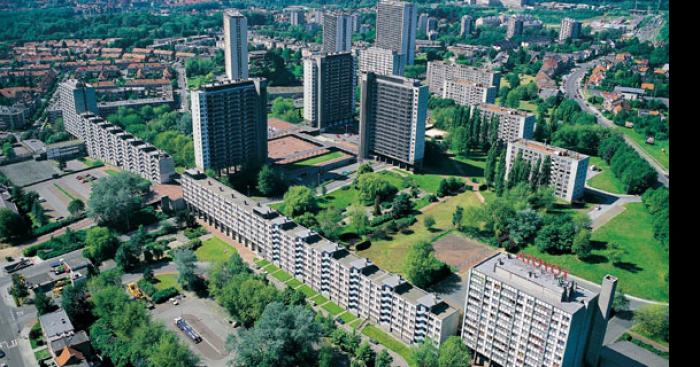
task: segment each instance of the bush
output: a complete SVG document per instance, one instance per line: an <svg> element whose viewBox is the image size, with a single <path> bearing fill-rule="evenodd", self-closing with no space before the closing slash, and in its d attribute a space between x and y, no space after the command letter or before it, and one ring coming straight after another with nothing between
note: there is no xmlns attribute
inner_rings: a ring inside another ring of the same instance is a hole
<svg viewBox="0 0 700 367"><path fill-rule="evenodd" d="M28 257L37 256L43 260L59 256L64 254L84 247L85 234L85 230L75 232L70 231L58 237L56 237L46 242L26 248L23 252L24 256Z"/></svg>
<svg viewBox="0 0 700 367"><path fill-rule="evenodd" d="M195 228L188 228L184 230L184 234L188 239L193 240L208 233L207 230L200 226L199 226Z"/></svg>
<svg viewBox="0 0 700 367"><path fill-rule="evenodd" d="M375 216L370 222L370 226L375 227L380 225L386 222L392 218L391 214L384 214L379 216Z"/></svg>
<svg viewBox="0 0 700 367"><path fill-rule="evenodd" d="M179 293L177 289L173 287L169 287L159 291L156 291L152 296L152 301L155 303L162 303L175 296Z"/></svg>
<svg viewBox="0 0 700 367"><path fill-rule="evenodd" d="M140 279L137 283L138 287L140 288L142 292L146 294L147 296L152 298L157 291L157 290L153 284L149 282L145 279Z"/></svg>

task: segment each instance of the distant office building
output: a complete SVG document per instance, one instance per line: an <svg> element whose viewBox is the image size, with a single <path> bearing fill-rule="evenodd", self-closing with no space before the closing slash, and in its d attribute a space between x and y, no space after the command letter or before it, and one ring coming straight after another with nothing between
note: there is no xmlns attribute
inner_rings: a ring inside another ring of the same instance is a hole
<svg viewBox="0 0 700 367"><path fill-rule="evenodd" d="M417 27L417 32L427 33L428 21L429 15L426 13L422 13L418 16Z"/></svg>
<svg viewBox="0 0 700 367"><path fill-rule="evenodd" d="M498 26L502 23L501 22L500 18L497 16L487 16L483 17L480 17L476 19L475 23L475 27L490 26Z"/></svg>
<svg viewBox="0 0 700 367"><path fill-rule="evenodd" d="M72 140L66 141L50 144L46 146L46 158L52 160L61 160L65 161L85 156L86 152L86 146L84 142L79 139Z"/></svg>
<svg viewBox="0 0 700 367"><path fill-rule="evenodd" d="M232 81L248 78L248 60L247 19L239 11L230 9L224 12L224 38L225 52L224 50L226 77Z"/></svg>
<svg viewBox="0 0 700 367"><path fill-rule="evenodd" d="M461 18L460 23L460 36L462 37L466 37L472 33L472 27L473 17L469 15L465 15Z"/></svg>
<svg viewBox="0 0 700 367"><path fill-rule="evenodd" d="M23 128L29 116L29 110L21 105L8 106L4 106L0 105L0 130L13 130Z"/></svg>
<svg viewBox="0 0 700 367"><path fill-rule="evenodd" d="M305 22L304 12L300 9L293 9L295 10L290 10L288 11L289 19L291 25L296 26L303 25Z"/></svg>
<svg viewBox="0 0 700 367"><path fill-rule="evenodd" d="M537 165L540 159L543 163L546 157L550 157L551 161L550 171L549 186L553 188L556 195L570 202L583 196L589 157L586 155L569 150L544 144L533 140L518 140L508 143L506 159L506 179L518 154L522 152L522 158L527 161L532 165Z"/></svg>
<svg viewBox="0 0 700 367"><path fill-rule="evenodd" d="M413 64L415 55L416 17L416 9L414 4L409 2L388 0L380 0L377 5L376 34L376 39L375 46L382 48L393 50L402 55L406 64Z"/></svg>
<svg viewBox="0 0 700 367"><path fill-rule="evenodd" d="M517 36L521 36L523 33L523 21L521 17L516 16L512 16L508 18L507 26L506 39L510 39Z"/></svg>
<svg viewBox="0 0 700 367"><path fill-rule="evenodd" d="M373 72L380 75L394 75L399 76L403 75L403 69L402 56L395 51L376 47L371 47L360 51L359 52L358 64L359 72L362 73Z"/></svg>
<svg viewBox="0 0 700 367"><path fill-rule="evenodd" d="M422 86L418 81L401 77L378 75L370 72L361 76L360 142L359 159L373 158L411 169L422 166L425 146L425 122L427 111L427 104L429 95L427 86Z"/></svg>
<svg viewBox="0 0 700 367"><path fill-rule="evenodd" d="M69 133L79 138L83 138L84 133L80 130L83 125L81 122L80 114L87 112L98 113L95 91L92 86L76 79L73 79L60 83L59 88L60 108L61 108L64 124L64 129Z"/></svg>
<svg viewBox="0 0 700 367"><path fill-rule="evenodd" d="M603 277L600 293L580 286L557 267L528 256L499 253L474 266L470 272L464 310L464 320L462 330L462 339L469 348L475 351L476 362L480 365L515 366L578 367L587 366L597 366L618 279L610 275Z"/></svg>
<svg viewBox="0 0 700 367"><path fill-rule="evenodd" d="M352 122L354 113L354 90L353 81L354 73L353 56L349 51L341 53L334 53L313 56L304 60L304 119L310 124L323 130L329 127Z"/></svg>
<svg viewBox="0 0 700 367"><path fill-rule="evenodd" d="M437 29L438 22L437 18L433 17L429 17L427 21L426 33L428 33L428 34L432 31L436 31Z"/></svg>
<svg viewBox="0 0 700 367"><path fill-rule="evenodd" d="M236 169L247 163L263 163L267 158L267 80L255 78L250 80L229 81L206 85L191 93L195 163L199 169L225 170Z"/></svg>
<svg viewBox="0 0 700 367"><path fill-rule="evenodd" d="M429 61L427 67L427 83L432 94L443 95L444 91L445 82L460 81L466 81L480 84L484 86L496 88L496 94L500 83L501 76L500 72L491 70L486 68L478 68L466 65L458 64L454 64L442 61Z"/></svg>
<svg viewBox="0 0 700 367"><path fill-rule="evenodd" d="M472 115L478 109L481 118L490 121L496 115L499 121L498 134L498 140L506 143L521 139L532 139L534 132L535 118L534 114L528 113L515 109L502 107L494 104L478 104L471 111Z"/></svg>
<svg viewBox="0 0 700 367"><path fill-rule="evenodd" d="M576 39L580 36L581 30L581 22L575 20L567 17L562 19L560 31L559 36L559 41L562 42L568 39Z"/></svg>
<svg viewBox="0 0 700 367"><path fill-rule="evenodd" d="M455 80L451 81L445 81L442 88L443 92L441 97L454 100L457 104L464 105L474 105L482 103L494 103L497 95L497 91L496 87L486 85L466 80Z"/></svg>
<svg viewBox="0 0 700 367"><path fill-rule="evenodd" d="M335 14L325 14L323 21L323 52L330 53L350 51L352 46L352 19L349 15Z"/></svg>
<svg viewBox="0 0 700 367"><path fill-rule="evenodd" d="M512 16L508 18L506 37L508 39L510 39L517 36L521 36L523 33L523 21L521 17L516 16Z"/></svg>
<svg viewBox="0 0 700 367"><path fill-rule="evenodd" d="M360 32L360 28L361 24L360 16L357 14L353 14L350 16L351 20L352 28L352 32Z"/></svg>
<svg viewBox="0 0 700 367"><path fill-rule="evenodd" d="M112 124L100 117L91 113L85 113L80 116L82 128L84 132L82 139L85 143L85 147L89 156L107 163L137 174L146 179L156 183L166 183L171 181L175 171L174 160L167 154L127 132L118 126Z"/></svg>

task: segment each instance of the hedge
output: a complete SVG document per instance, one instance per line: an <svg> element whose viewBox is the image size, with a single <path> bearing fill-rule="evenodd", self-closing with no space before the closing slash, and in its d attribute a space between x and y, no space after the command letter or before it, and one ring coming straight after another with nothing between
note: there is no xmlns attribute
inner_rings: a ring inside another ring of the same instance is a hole
<svg viewBox="0 0 700 367"><path fill-rule="evenodd" d="M179 293L177 289L173 287L170 287L156 292L151 297L153 302L158 303L162 303L175 296Z"/></svg>

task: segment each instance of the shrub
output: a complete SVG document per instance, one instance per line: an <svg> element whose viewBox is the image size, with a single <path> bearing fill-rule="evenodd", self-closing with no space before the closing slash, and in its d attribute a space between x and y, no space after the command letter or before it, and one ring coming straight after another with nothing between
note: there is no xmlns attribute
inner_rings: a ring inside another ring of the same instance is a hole
<svg viewBox="0 0 700 367"><path fill-rule="evenodd" d="M144 293L149 297L153 297L157 290L153 284L149 282L145 279L140 279L137 283L138 286L141 290Z"/></svg>
<svg viewBox="0 0 700 367"><path fill-rule="evenodd" d="M162 303L175 296L179 293L177 289L173 287L169 287L162 290L156 291L152 296L152 301L156 303Z"/></svg>

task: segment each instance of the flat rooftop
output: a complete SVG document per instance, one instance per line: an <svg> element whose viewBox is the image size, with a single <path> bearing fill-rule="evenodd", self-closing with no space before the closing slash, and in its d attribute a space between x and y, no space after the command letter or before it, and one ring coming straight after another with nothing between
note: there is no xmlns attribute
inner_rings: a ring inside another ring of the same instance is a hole
<svg viewBox="0 0 700 367"><path fill-rule="evenodd" d="M598 293L582 287L561 275L561 270L545 270L545 266L539 266L528 260L506 253L499 253L474 267L475 270L489 277L493 278L562 310L571 314L575 313L587 303L597 297ZM571 287L572 291L570 295L566 295L567 287Z"/></svg>
<svg viewBox="0 0 700 367"><path fill-rule="evenodd" d="M519 139L515 141L514 140L513 144L527 149L538 151L547 155L557 156L562 157L567 157L578 160L582 160L588 158L588 156L574 151L546 144L532 140L523 139Z"/></svg>
<svg viewBox="0 0 700 367"><path fill-rule="evenodd" d="M534 115L521 110L515 109L499 106L495 104L484 103L480 103L478 106L479 110L493 112L491 113L513 115L525 117L532 115Z"/></svg>

